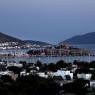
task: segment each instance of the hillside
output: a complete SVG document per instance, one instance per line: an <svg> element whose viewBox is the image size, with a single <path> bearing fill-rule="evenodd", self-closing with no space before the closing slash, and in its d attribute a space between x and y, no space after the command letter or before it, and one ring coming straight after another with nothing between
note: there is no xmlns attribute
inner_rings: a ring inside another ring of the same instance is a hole
<svg viewBox="0 0 95 95"><path fill-rule="evenodd" d="M39 41L28 40L24 40L24 42L32 44L41 45L50 45L50 44L45 42Z"/></svg>
<svg viewBox="0 0 95 95"><path fill-rule="evenodd" d="M89 33L82 35L75 36L60 43L62 43L75 44L95 44L95 32L90 32L92 33Z"/></svg>
<svg viewBox="0 0 95 95"><path fill-rule="evenodd" d="M0 33L0 43L9 42L18 42L19 44L23 44L27 43L39 45L50 45L48 43L39 41L26 40L22 40L8 35L1 32Z"/></svg>
<svg viewBox="0 0 95 95"><path fill-rule="evenodd" d="M16 42L23 43L23 41L14 37L8 35L1 32L0 33L0 43L9 42Z"/></svg>

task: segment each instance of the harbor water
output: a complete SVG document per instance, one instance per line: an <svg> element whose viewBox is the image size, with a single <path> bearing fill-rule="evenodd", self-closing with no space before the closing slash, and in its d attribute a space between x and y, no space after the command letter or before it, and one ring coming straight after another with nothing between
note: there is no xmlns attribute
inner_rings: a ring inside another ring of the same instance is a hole
<svg viewBox="0 0 95 95"><path fill-rule="evenodd" d="M95 60L95 56L89 56L91 55L87 56L65 56L59 57L61 56L53 57L48 56L50 57L41 56L43 57L27 57L23 56L25 57L21 57L7 58L3 58L0 60L10 61L10 62L14 61L17 62L21 61L25 61L29 63L34 63L38 61L38 60L42 62L43 63L55 63L60 60L64 60L66 62L71 62L71 63L75 60L83 61L90 62ZM21 49L17 50L0 50L0 54L5 53L7 54L8 53L14 54L19 53L25 53L30 49ZM80 48L84 48L95 51L95 45L91 45L93 44L89 45L72 45L72 46Z"/></svg>

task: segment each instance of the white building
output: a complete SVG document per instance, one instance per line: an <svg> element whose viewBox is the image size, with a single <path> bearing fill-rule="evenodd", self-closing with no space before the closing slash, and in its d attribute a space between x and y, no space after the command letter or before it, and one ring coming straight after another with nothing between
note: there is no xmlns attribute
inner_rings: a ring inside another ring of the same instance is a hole
<svg viewBox="0 0 95 95"><path fill-rule="evenodd" d="M88 80L90 80L92 76L92 74L87 74L81 73L83 74L77 74L77 77L80 78Z"/></svg>
<svg viewBox="0 0 95 95"><path fill-rule="evenodd" d="M44 78L48 78L48 74L47 76L44 72L41 72L37 73L37 75Z"/></svg>
<svg viewBox="0 0 95 95"><path fill-rule="evenodd" d="M8 75L9 76L14 80L16 80L18 78L18 74L15 74L11 71L0 71L0 78L3 76Z"/></svg>
<svg viewBox="0 0 95 95"><path fill-rule="evenodd" d="M70 73L72 72L65 70L67 71L59 70L57 72L53 73L53 76L60 76L64 79L66 80L66 76L69 75L72 80L73 78L73 73Z"/></svg>
<svg viewBox="0 0 95 95"><path fill-rule="evenodd" d="M22 64L18 63L7 63L7 67L15 66L18 67L22 68L24 66Z"/></svg>

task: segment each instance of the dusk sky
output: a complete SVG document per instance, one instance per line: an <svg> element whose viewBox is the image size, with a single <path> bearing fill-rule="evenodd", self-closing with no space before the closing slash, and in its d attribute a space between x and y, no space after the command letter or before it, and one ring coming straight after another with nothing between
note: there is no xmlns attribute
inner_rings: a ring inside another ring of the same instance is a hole
<svg viewBox="0 0 95 95"><path fill-rule="evenodd" d="M95 32L95 0L0 0L0 32L2 32L13 36L22 39L36 40L48 42L53 43L57 43L62 41L73 36L90 32Z"/></svg>

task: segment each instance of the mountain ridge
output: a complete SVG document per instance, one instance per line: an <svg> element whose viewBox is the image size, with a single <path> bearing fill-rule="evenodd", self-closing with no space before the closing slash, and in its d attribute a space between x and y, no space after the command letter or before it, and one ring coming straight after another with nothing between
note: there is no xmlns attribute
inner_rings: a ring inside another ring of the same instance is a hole
<svg viewBox="0 0 95 95"><path fill-rule="evenodd" d="M61 43L74 44L95 44L95 32L89 32L91 33L87 33L82 35L78 35L70 38L61 42Z"/></svg>
<svg viewBox="0 0 95 95"><path fill-rule="evenodd" d="M23 41L22 40L15 37L13 37L7 34L2 33L1 31L0 33L0 43L9 42L17 42L22 43Z"/></svg>
<svg viewBox="0 0 95 95"><path fill-rule="evenodd" d="M20 44L26 44L27 43L39 45L50 45L50 44L45 42L39 41L29 40L25 40L19 39L17 38L4 33L0 32L0 43L11 42L18 42Z"/></svg>
<svg viewBox="0 0 95 95"><path fill-rule="evenodd" d="M24 40L24 42L32 44L41 45L51 45L49 43L41 41L29 40Z"/></svg>

